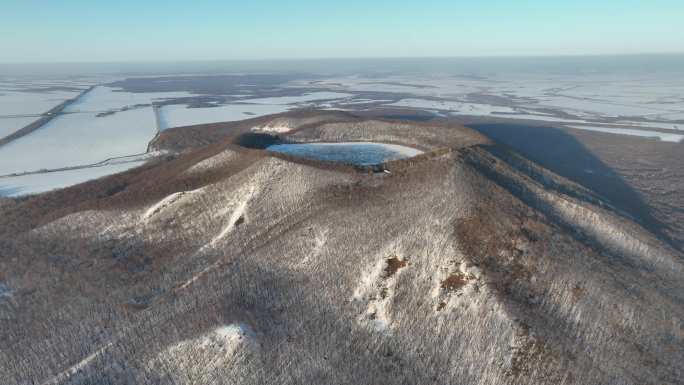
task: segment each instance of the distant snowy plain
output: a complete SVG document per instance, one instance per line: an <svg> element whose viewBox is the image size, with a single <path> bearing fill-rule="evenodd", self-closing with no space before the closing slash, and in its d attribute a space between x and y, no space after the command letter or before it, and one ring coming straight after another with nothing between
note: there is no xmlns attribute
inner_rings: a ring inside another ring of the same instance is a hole
<svg viewBox="0 0 684 385"><path fill-rule="evenodd" d="M551 126L597 131L619 135L629 135L667 142L684 141L684 76L650 74L614 74L494 73L483 76L440 74L388 74L329 76L312 76L310 80L296 79L268 87L243 84L237 89L226 89L225 95L203 94L196 90L175 90L160 92L133 92L105 85L114 78L52 79L0 79L0 139L33 122L64 101L74 98L91 86L95 87L68 105L62 112L36 131L0 147L0 195L12 196L45 191L124 170L144 161L93 167L108 159L145 153L149 143L160 130L209 123L241 120L303 108L357 111L375 108L425 111L441 117L458 116L544 122ZM48 173L34 173L42 170L53 170Z"/></svg>

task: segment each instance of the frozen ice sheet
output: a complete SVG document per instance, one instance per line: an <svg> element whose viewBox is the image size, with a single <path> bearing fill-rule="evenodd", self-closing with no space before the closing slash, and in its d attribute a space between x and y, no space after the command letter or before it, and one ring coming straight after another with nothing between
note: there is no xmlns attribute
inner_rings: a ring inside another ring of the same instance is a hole
<svg viewBox="0 0 684 385"><path fill-rule="evenodd" d="M306 158L364 166L380 164L384 162L415 156L423 152L414 148L399 145L373 142L337 142L335 143L311 143L289 144L280 144L269 146L267 150L296 156Z"/></svg>

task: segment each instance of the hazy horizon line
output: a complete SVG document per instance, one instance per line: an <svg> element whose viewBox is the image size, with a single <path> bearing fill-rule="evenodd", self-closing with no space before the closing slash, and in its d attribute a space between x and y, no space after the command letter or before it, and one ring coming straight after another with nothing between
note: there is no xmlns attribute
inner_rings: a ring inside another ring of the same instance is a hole
<svg viewBox="0 0 684 385"><path fill-rule="evenodd" d="M545 55L541 54L519 55L509 55L505 54L497 55L428 56L369 56L347 57L306 57L298 58L294 57L288 58L253 58L231 59L189 59L167 60L118 60L96 61L11 61L4 62L0 61L0 65L42 65L65 64L109 64L180 63L207 63L230 62L274 62L278 61L289 62L303 61L364 60L409 60L432 59L483 59L548 58L621 57L666 56L684 56L684 51L676 52L653 52L631 53L613 53L597 54L593 53L585 54L559 54Z"/></svg>

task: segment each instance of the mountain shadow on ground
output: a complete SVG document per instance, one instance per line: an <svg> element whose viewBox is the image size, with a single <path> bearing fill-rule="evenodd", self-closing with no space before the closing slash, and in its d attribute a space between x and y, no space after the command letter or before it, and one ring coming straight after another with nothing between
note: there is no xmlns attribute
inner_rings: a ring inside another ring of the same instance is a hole
<svg viewBox="0 0 684 385"><path fill-rule="evenodd" d="M660 237L672 243L670 239L663 232L664 225L653 216L651 209L643 200L641 196L615 171L606 164L574 137L561 129L549 127L520 125L516 124L497 123L493 124L472 124L468 126L487 136L494 141L507 146L548 169L581 185L593 191L607 199L616 207L632 216Z"/></svg>

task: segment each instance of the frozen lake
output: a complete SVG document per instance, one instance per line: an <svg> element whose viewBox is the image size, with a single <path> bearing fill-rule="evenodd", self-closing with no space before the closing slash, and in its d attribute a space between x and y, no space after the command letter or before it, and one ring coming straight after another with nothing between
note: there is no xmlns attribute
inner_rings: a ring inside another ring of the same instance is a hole
<svg viewBox="0 0 684 385"><path fill-rule="evenodd" d="M422 153L422 151L412 148L400 145L370 142L340 142L338 143L316 143L294 144L278 144L267 147L267 150L305 158L332 162L336 162L360 166L368 166L380 164L389 161L412 157Z"/></svg>

